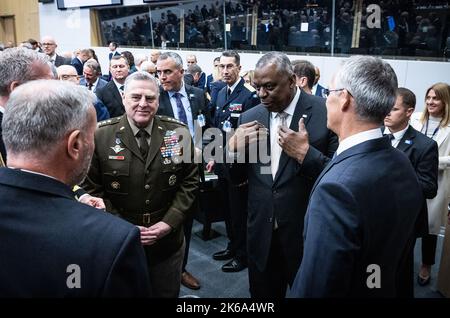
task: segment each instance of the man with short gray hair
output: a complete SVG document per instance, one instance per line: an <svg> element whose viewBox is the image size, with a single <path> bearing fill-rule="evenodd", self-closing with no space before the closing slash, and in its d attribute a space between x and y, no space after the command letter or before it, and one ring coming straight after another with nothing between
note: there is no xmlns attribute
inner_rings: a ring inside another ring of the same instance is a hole
<svg viewBox="0 0 450 318"><path fill-rule="evenodd" d="M411 248L413 229L423 202L422 191L412 166L407 158L400 150L393 148L389 138L382 135L380 127L396 101L397 78L391 66L381 59L369 56L353 56L344 62L332 79L329 88L325 91L328 114L326 125L338 135L340 143L335 156L318 178L312 191L305 219L303 259L292 288L292 297L356 297L360 298L377 297L397 297L400 269Z"/></svg>
<svg viewBox="0 0 450 318"><path fill-rule="evenodd" d="M53 79L53 74L46 57L31 50L23 48L12 48L3 52L0 56L0 153L5 164L7 160L6 152L2 138L2 130L1 126L3 119L3 114L5 110L5 105L7 102L12 91L20 85L29 81L40 79Z"/></svg>
<svg viewBox="0 0 450 318"><path fill-rule="evenodd" d="M156 79L145 72L137 71L126 78L123 98L126 114L100 123L95 135L95 150L89 172L84 185L86 190L105 199L107 211L116 214L138 226L141 232L141 242L146 252L153 297L178 298L181 280L181 269L184 253L183 223L190 211L197 194L199 179L197 166L193 161L194 151L187 126L175 119L164 116L156 116L159 105L159 88ZM189 159L184 162L178 159L181 154ZM177 137L183 135L182 140Z"/></svg>
<svg viewBox="0 0 450 318"><path fill-rule="evenodd" d="M139 243L139 230L128 223L74 200L72 188L83 180L88 170L94 149L94 134L96 126L95 111L93 107L95 96L83 88L63 81L38 80L20 86L11 95L7 104L3 124L4 140L9 155L7 168L0 169L0 226L0 240L5 243L0 246L0 253L3 257L0 275L0 297L145 297L150 295L150 288L143 250Z"/></svg>
<svg viewBox="0 0 450 318"><path fill-rule="evenodd" d="M96 93L96 91L102 88L108 84L108 82L104 80L100 77L101 75L101 68L98 62L93 59L88 59L83 66L83 77L80 81L80 85L85 86L90 90Z"/></svg>

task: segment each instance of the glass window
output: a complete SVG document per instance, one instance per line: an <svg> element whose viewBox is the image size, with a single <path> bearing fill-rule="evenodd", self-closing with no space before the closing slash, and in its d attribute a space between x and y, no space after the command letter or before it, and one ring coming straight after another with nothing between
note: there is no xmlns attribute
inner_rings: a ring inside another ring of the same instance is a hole
<svg viewBox="0 0 450 318"><path fill-rule="evenodd" d="M228 49L245 50L299 52L329 54L366 54L386 56L408 56L441 58L450 55L450 8L449 1L437 0L383 0L379 1L367 0L256 0L240 1L209 0L205 1L181 1L163 5L158 1L138 6L97 9L101 32L102 45L107 46L110 41L116 41L122 46L171 48Z"/></svg>

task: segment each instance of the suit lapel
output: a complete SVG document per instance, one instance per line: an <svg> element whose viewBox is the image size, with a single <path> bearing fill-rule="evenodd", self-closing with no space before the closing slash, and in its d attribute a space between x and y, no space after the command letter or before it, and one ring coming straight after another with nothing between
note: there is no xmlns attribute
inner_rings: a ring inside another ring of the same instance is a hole
<svg viewBox="0 0 450 318"><path fill-rule="evenodd" d="M268 128L270 132L270 112L264 107L263 106L259 112L258 112L256 117L255 120L256 120L262 124L267 128ZM262 178L264 181L268 186L272 186L273 180L272 175L269 173L265 173L267 174L261 174ZM266 148L267 146L267 152L270 159L271 146L270 145L270 134L267 139ZM271 166L271 162L270 161L267 163L261 163L259 168L263 167L267 167L268 171L270 171Z"/></svg>
<svg viewBox="0 0 450 318"><path fill-rule="evenodd" d="M406 152L407 149L410 148L413 143L413 139L415 138L415 134L414 129L410 125L401 139L397 147L397 149L401 150L402 152Z"/></svg>
<svg viewBox="0 0 450 318"><path fill-rule="evenodd" d="M230 96L227 96L224 108L228 105L234 100L238 97L243 87L243 81L242 77L239 81L239 83L235 88ZM226 86L223 88L225 91L225 97L227 94L228 86Z"/></svg>
<svg viewBox="0 0 450 318"><path fill-rule="evenodd" d="M438 132L436 136L436 141L438 145L439 148L440 146L448 136L449 134L450 126L448 126L443 128L441 127L440 127Z"/></svg>
<svg viewBox="0 0 450 318"><path fill-rule="evenodd" d="M160 92L160 103L159 107L161 108L161 111L157 113L160 114L167 116L176 118L175 117L173 111L171 102L170 101L168 92L164 91L161 87Z"/></svg>
<svg viewBox="0 0 450 318"><path fill-rule="evenodd" d="M156 155L159 151L164 139L164 131L161 121L156 117L154 117L154 122L153 124L151 138L149 151L145 167L146 167L146 170L150 164L154 159Z"/></svg>
<svg viewBox="0 0 450 318"><path fill-rule="evenodd" d="M192 87L193 86L185 85L185 88L187 96L186 96L189 102L191 109L192 117L194 118L192 118L194 121L199 113L199 108L197 100L197 97Z"/></svg>
<svg viewBox="0 0 450 318"><path fill-rule="evenodd" d="M140 151L134 135L133 134L132 130L128 122L126 115L124 115L121 120L120 123L118 130L116 130L116 135L131 152L142 161L144 161Z"/></svg>
<svg viewBox="0 0 450 318"><path fill-rule="evenodd" d="M308 124L312 115L312 105L308 103L306 93L301 90L300 96L295 109L291 123L289 128L294 131L298 131L298 124L299 120L303 117L304 119L305 129L309 130ZM286 165L291 158L283 151L282 152L280 158L279 166L273 183L277 183L282 175L282 173Z"/></svg>
<svg viewBox="0 0 450 318"><path fill-rule="evenodd" d="M118 103L118 104L122 105L122 109L124 108L121 94L119 90L115 84L113 80L112 79L110 83L113 94L113 96L116 100Z"/></svg>

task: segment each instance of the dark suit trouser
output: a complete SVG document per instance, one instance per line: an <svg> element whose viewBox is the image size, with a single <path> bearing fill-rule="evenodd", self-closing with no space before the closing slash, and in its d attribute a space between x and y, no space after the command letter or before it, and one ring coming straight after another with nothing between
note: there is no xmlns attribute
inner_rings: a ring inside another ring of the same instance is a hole
<svg viewBox="0 0 450 318"><path fill-rule="evenodd" d="M182 272L186 272L186 267L188 260L192 229L194 216L198 213L199 208L200 210L199 200L199 196L197 195L196 199L193 203L191 208L183 224L183 228L185 240L185 251L182 266Z"/></svg>
<svg viewBox="0 0 450 318"><path fill-rule="evenodd" d="M422 263L426 265L434 265L435 263L435 258L437 242L437 235L429 234L428 234L422 237Z"/></svg>
<svg viewBox="0 0 450 318"><path fill-rule="evenodd" d="M227 248L233 252L240 261L247 263L247 247L246 242L247 220L247 206L248 186L237 187L232 185L229 181L223 178L219 178L218 186L223 196L223 202L226 202L224 212L224 216L229 243Z"/></svg>
<svg viewBox="0 0 450 318"><path fill-rule="evenodd" d="M182 272L185 272L188 259L188 257L190 245L191 236L193 223L193 216L188 216L190 217L187 217L183 225L184 234L185 240L185 251L182 266Z"/></svg>
<svg viewBox="0 0 450 318"><path fill-rule="evenodd" d="M249 274L250 292L252 298L273 298L280 299L285 298L288 284L287 271L288 273L287 262L283 254L280 240L277 231L273 231L272 238L268 261L264 270L260 271L253 262L249 259L248 270Z"/></svg>

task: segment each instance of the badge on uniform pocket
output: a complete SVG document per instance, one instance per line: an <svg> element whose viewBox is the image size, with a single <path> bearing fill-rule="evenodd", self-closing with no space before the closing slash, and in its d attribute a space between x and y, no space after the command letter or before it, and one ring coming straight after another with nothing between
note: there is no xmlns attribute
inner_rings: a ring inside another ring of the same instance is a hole
<svg viewBox="0 0 450 318"><path fill-rule="evenodd" d="M170 186L174 186L176 183L177 179L176 175L171 175L168 181L168 182Z"/></svg>

